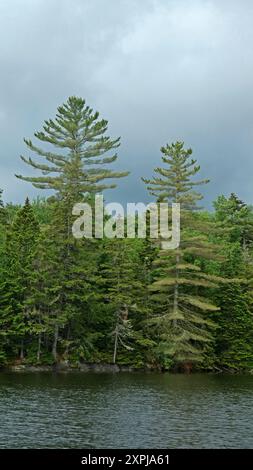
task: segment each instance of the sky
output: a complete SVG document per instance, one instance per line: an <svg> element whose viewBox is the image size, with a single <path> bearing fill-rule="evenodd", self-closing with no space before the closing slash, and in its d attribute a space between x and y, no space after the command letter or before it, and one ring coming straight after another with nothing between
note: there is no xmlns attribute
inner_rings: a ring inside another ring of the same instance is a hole
<svg viewBox="0 0 253 470"><path fill-rule="evenodd" d="M44 119L53 118L59 105L72 95L80 96L109 123L108 133L112 137L122 136L116 168L131 171L130 177L119 180L117 189L105 192L108 202L145 202L151 200L140 177L151 177L155 167L160 165L160 146L178 140L183 140L201 166L201 177L208 177L212 181L204 188L205 204L209 208L217 195L235 192L248 203L253 203L253 27L253 1L247 0L133 0L0 0L0 136L0 186L4 191L4 200L22 203L27 195L31 198L44 194L42 190L36 190L28 183L15 179L15 173L31 174L31 170L19 159L20 154L29 155L23 142L23 137L32 138L34 132L41 129Z"/></svg>

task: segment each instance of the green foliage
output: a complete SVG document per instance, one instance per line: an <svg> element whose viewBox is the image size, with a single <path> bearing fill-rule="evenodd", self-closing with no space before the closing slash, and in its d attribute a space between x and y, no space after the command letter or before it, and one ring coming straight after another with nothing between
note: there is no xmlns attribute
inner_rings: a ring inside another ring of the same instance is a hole
<svg viewBox="0 0 253 470"><path fill-rule="evenodd" d="M35 258L35 251L39 236L39 225L36 219L28 199L27 198L24 207L20 208L6 234L5 245L1 274L0 293L0 334L10 350L18 346L21 358L23 357L24 349L24 344L29 333L29 315L26 306L26 301L30 292L31 284L34 276L33 265Z"/></svg>
<svg viewBox="0 0 253 470"><path fill-rule="evenodd" d="M202 198L201 194L193 190L194 187L208 182L208 180L192 181L192 177L197 174L200 169L195 160L191 158L192 153L191 149L185 150L183 142L177 142L160 149L163 154L162 161L166 164L166 168L158 168L154 171L163 177L156 177L152 180L144 180L152 194L157 196L158 201L181 204L181 238L180 247L175 250L160 250L154 264L153 282L149 288L152 293L153 315L149 322L157 332L157 351L159 359L163 361L165 368L192 368L193 364L203 363L206 354L210 349L213 342L212 330L216 327L213 321L208 317L208 313L218 309L206 295L206 289L216 287L217 276L215 280L202 269L202 260L210 257L215 258L215 250L206 233L209 225L206 220L204 225L200 219L192 212L198 208L197 203Z"/></svg>
<svg viewBox="0 0 253 470"><path fill-rule="evenodd" d="M176 142L161 148L163 164L167 165L163 168L159 167L153 171L160 176L156 176L151 180L142 178L151 194L156 196L159 201L167 201L181 203L181 209L185 209L189 210L196 209L196 202L204 198L201 194L193 190L195 186L208 183L207 179L196 181L191 180L192 176L198 173L200 168L196 163L195 159L191 158L192 153L192 149L184 149L184 142Z"/></svg>
<svg viewBox="0 0 253 470"><path fill-rule="evenodd" d="M17 175L19 179L30 182L37 188L55 190L62 197L67 198L70 203L77 202L84 193L95 193L110 188L115 188L116 184L100 183L108 179L113 179L126 176L129 172L116 172L103 167L116 161L117 153L107 156L108 152L113 151L120 146L120 138L112 139L105 135L108 125L106 120L99 120L99 113L94 111L85 104L85 100L73 96L68 99L66 103L59 107L55 119L46 120L42 131L35 133L35 138L41 142L53 147L56 151L49 151L36 145L29 139L24 139L25 143L30 151L45 159L45 164L30 157L21 156L22 161L41 172L42 176L28 177Z"/></svg>
<svg viewBox="0 0 253 470"><path fill-rule="evenodd" d="M105 135L108 124L80 98L72 97L59 108L55 120L46 120L42 131L35 134L36 139L45 144L44 149L25 139L28 149L41 159L22 157L23 161L40 172L40 176L18 178L32 183L36 187L55 191L49 198L38 198L30 204L28 198L23 207L11 204L4 205L0 196L0 365L17 361L32 364L52 364L58 361L68 361L75 367L80 361L116 363L136 367L189 371L194 370L253 370L253 298L252 294L253 262L253 210L232 193L229 197L219 196L214 203L215 212L201 211L198 203L203 197L194 188L209 181L195 179L200 169L190 149L185 149L182 141L161 148L163 166L156 168L154 179L143 179L152 195L162 202L181 204L181 242L177 250L164 250L162 236L156 242L148 236L144 239L74 239L71 230L73 220L72 209L74 202L93 202L95 194L116 185L106 181L127 175L104 168L118 159L115 150L119 145L119 139L111 139Z"/></svg>
<svg viewBox="0 0 253 470"><path fill-rule="evenodd" d="M223 287L222 291L218 293L217 300L222 312L219 319L219 327L217 331L215 353L217 366L231 370L249 370L253 368L253 350L252 346L253 340L253 317L251 307L252 300L246 286L241 285L237 283L232 283Z"/></svg>
<svg viewBox="0 0 253 470"><path fill-rule="evenodd" d="M112 314L111 332L110 335L113 339L114 345L113 362L116 362L118 347L126 349L128 351L134 351L134 344L138 337L138 325L147 311L144 300L144 278L139 271L143 269L141 257L141 247L138 240L122 239L113 239L111 240L105 240L103 244L103 249L99 263L99 270L100 278L99 283L104 300L107 304Z"/></svg>

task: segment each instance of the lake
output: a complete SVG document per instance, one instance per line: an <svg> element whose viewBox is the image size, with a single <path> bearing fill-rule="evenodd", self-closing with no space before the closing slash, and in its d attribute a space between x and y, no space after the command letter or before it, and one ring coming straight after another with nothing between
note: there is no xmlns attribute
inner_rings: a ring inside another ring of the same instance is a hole
<svg viewBox="0 0 253 470"><path fill-rule="evenodd" d="M147 373L121 373L117 374L79 373L56 374L44 373L0 373L0 448L163 448L253 448L253 376L200 374L187 376L183 375Z"/></svg>

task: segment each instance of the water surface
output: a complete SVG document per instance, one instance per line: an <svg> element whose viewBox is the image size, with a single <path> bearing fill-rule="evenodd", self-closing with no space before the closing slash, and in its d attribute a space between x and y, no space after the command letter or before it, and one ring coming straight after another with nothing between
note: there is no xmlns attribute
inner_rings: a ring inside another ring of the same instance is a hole
<svg viewBox="0 0 253 470"><path fill-rule="evenodd" d="M122 373L118 374L72 373L66 374L32 373L0 373L0 448L253 448L253 376L197 375L190 376L167 374Z"/></svg>

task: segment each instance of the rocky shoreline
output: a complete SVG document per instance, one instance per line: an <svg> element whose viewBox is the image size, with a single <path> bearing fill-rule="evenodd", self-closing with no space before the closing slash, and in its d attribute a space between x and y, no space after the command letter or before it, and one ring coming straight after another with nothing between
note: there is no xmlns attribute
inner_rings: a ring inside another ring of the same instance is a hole
<svg viewBox="0 0 253 470"><path fill-rule="evenodd" d="M85 373L113 373L136 372L147 373L151 372L156 373L162 373L166 372L175 373L180 371L170 371L163 369L156 368L153 366L148 365L141 367L135 367L131 365L125 365L105 363L91 363L87 362L72 364L67 361L63 361L52 365L34 365L21 363L11 364L3 366L0 366L0 372L35 373L41 373L45 372L50 373L72 373L76 372ZM248 371L240 370L217 369L210 371L195 371L199 373L215 374L217 375L222 374L231 375L244 374L253 375L253 369ZM189 375L189 372L185 371L184 374ZM195 372L192 370L190 374Z"/></svg>
<svg viewBox="0 0 253 470"><path fill-rule="evenodd" d="M67 362L62 362L52 365L40 365L18 364L14 364L2 367L1 370L2 372L6 371L15 372L56 372L54 373L63 372L82 372L109 373L132 372L153 372L158 370L149 367L135 368L132 366L112 364L102 363L79 363L75 365L72 365Z"/></svg>

